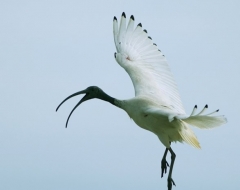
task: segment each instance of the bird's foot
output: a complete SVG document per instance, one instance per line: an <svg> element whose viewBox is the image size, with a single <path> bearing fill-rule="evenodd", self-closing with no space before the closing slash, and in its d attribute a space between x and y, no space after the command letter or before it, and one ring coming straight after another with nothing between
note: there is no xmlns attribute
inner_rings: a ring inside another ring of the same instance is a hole
<svg viewBox="0 0 240 190"><path fill-rule="evenodd" d="M162 168L161 173L161 179L163 176L163 174L167 172L167 167L169 167L169 165L167 161L165 161L167 160L163 158L161 162L161 170Z"/></svg>
<svg viewBox="0 0 240 190"><path fill-rule="evenodd" d="M176 186L176 185L172 178L170 177L168 177L168 190L172 190L172 185Z"/></svg>

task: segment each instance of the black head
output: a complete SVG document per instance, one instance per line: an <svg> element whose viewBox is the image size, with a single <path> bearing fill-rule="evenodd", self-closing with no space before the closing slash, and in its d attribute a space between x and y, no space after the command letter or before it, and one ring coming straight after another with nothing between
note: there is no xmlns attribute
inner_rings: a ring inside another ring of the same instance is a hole
<svg viewBox="0 0 240 190"><path fill-rule="evenodd" d="M69 96L60 103L56 110L57 111L64 102L73 97L81 94L85 94L85 95L78 103L73 109L70 113L67 120L66 125L66 129L68 124L69 119L73 112L82 102L95 98L103 99L106 94L103 91L103 90L96 86L91 86L86 89L75 93Z"/></svg>

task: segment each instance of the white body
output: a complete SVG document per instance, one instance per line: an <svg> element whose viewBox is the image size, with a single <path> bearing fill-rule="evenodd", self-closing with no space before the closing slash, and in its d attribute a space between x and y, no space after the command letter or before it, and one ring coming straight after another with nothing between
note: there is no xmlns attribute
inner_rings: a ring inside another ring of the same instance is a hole
<svg viewBox="0 0 240 190"><path fill-rule="evenodd" d="M225 116L213 116L212 114L219 111L218 110L210 114L204 115L203 114L207 107L207 105L199 114L195 115L196 107L194 109L191 115L186 115L178 91L177 87L165 57L157 47L147 35L147 32L143 30L140 23L134 30L134 17L130 18L127 28L125 15L123 15L119 27L116 18L114 18L113 25L114 40L118 54L115 55L116 60L126 71L129 75L133 83L135 90L135 98L127 100L115 100L116 105L125 110L137 125L156 134L162 143L168 148L170 147L170 142L177 141L182 142L184 141L200 149L200 145L196 137L190 128L189 125L195 126L201 128L210 128L219 126L227 122Z"/></svg>
<svg viewBox="0 0 240 190"><path fill-rule="evenodd" d="M179 122L181 122L179 120L175 120L171 122L169 122L169 117L174 116L174 113L168 108L161 105L156 106L156 105L157 104L150 100L145 97L137 97L128 100L124 100L121 105L122 107L134 121L137 125L144 129L148 130L156 134L161 141L166 147L170 147L170 143L168 142L177 141L182 142L183 140L180 135L178 131L181 129ZM159 109L162 113L155 114L151 113L151 112L154 107L158 107Z"/></svg>

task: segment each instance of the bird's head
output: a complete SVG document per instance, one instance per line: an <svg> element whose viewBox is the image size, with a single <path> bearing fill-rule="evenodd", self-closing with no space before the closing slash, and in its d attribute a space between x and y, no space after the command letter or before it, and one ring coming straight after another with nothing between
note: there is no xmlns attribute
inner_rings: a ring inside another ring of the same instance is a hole
<svg viewBox="0 0 240 190"><path fill-rule="evenodd" d="M87 88L86 89L75 93L69 96L62 101L57 108L56 111L58 111L58 110L63 103L69 99L73 97L78 95L85 94L85 95L77 104L73 109L69 115L69 116L66 123L66 128L70 117L73 112L79 105L85 101L95 98L102 99L104 100L106 96L106 95L103 91L103 90L96 86L91 86Z"/></svg>
<svg viewBox="0 0 240 190"><path fill-rule="evenodd" d="M101 98L104 93L102 89L96 86L91 86L87 88L86 89L73 94L72 96L71 94L71 97L81 94L85 94L85 95L80 101L81 103L88 100L95 98L97 98L101 99Z"/></svg>

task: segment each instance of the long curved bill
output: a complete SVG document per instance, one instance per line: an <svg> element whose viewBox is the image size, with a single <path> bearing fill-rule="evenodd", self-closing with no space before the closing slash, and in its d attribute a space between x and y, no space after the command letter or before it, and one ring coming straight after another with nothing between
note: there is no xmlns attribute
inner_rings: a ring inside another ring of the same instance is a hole
<svg viewBox="0 0 240 190"><path fill-rule="evenodd" d="M60 107L64 102L73 97L81 94L86 94L77 104L72 110L69 115L66 122L66 127L67 129L68 122L71 116L74 111L80 104L86 100L85 98L87 95L87 90L84 90L77 92L69 96L61 102L57 108L56 109L56 113Z"/></svg>

